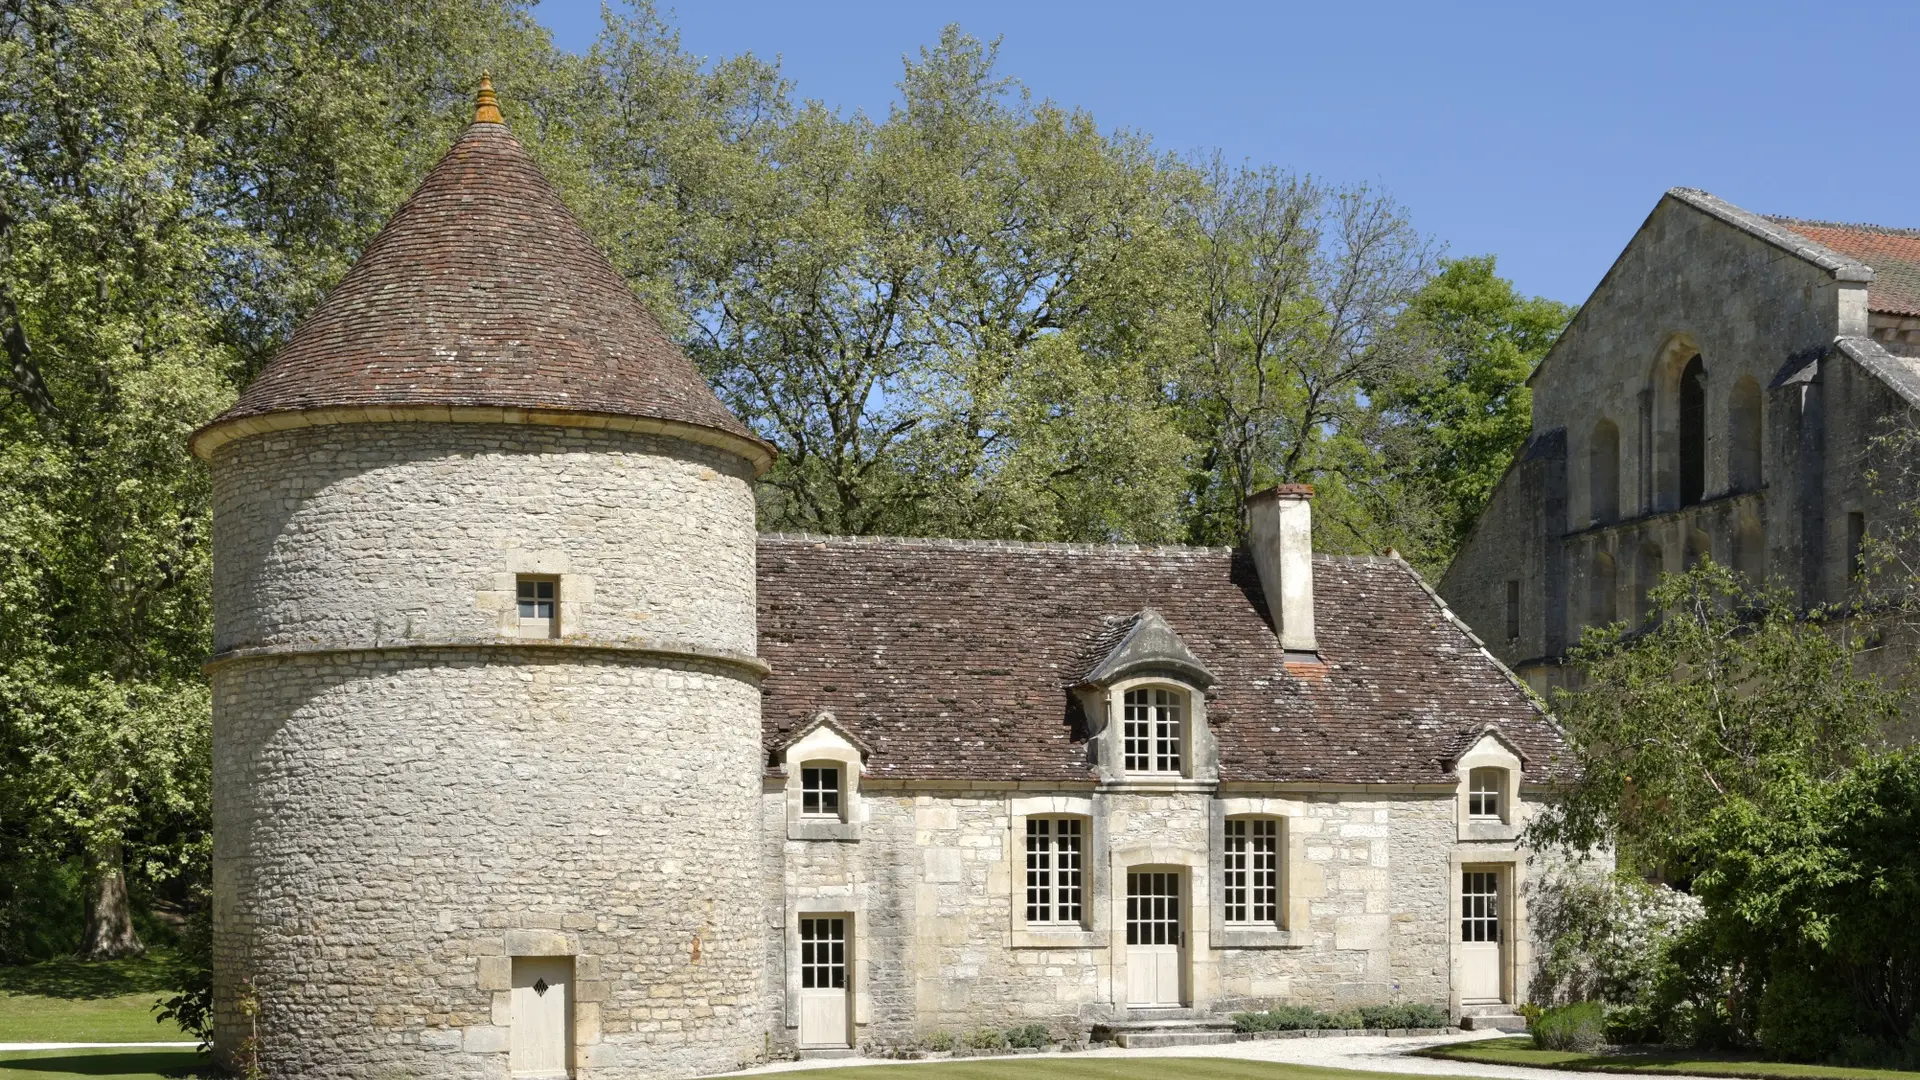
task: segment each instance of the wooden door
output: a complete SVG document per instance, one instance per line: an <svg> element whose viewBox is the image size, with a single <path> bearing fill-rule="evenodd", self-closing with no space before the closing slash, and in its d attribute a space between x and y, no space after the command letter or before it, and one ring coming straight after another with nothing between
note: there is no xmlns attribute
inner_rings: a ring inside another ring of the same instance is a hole
<svg viewBox="0 0 1920 1080"><path fill-rule="evenodd" d="M799 1046L803 1048L845 1048L850 1046L847 918L841 916L803 916L800 920L800 961Z"/></svg>
<svg viewBox="0 0 1920 1080"><path fill-rule="evenodd" d="M1503 977L1502 874L1497 868L1467 868L1462 873L1461 898L1461 1000L1463 1004L1483 1004L1504 1001Z"/></svg>
<svg viewBox="0 0 1920 1080"><path fill-rule="evenodd" d="M511 1021L509 1044L510 1073L517 1078L564 1078L571 1074L572 989L573 963L571 957L517 957L512 960Z"/></svg>
<svg viewBox="0 0 1920 1080"><path fill-rule="evenodd" d="M1128 1005L1136 1007L1179 1007L1183 1002L1185 936L1182 919L1180 873L1176 871L1137 871L1128 873L1127 916L1127 963Z"/></svg>

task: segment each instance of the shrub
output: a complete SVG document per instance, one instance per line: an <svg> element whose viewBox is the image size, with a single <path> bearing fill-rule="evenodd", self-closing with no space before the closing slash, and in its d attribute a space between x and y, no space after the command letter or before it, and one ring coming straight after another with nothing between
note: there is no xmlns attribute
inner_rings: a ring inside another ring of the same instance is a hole
<svg viewBox="0 0 1920 1080"><path fill-rule="evenodd" d="M1655 1043L1661 1041L1663 1032L1658 1017L1650 1005L1642 1004L1631 1004L1606 1008L1603 1026L1603 1033L1607 1042L1614 1044Z"/></svg>
<svg viewBox="0 0 1920 1080"><path fill-rule="evenodd" d="M999 1029L983 1028L975 1031L966 1037L966 1046L975 1049L999 1049L1005 1045L1005 1033Z"/></svg>
<svg viewBox="0 0 1920 1080"><path fill-rule="evenodd" d="M956 1046L956 1040L950 1032L944 1031L936 1031L922 1038L922 1045L927 1050L935 1052L949 1052Z"/></svg>
<svg viewBox="0 0 1920 1080"><path fill-rule="evenodd" d="M1430 1005L1422 1003L1401 1003L1395 1004L1363 1006L1358 1009L1362 1022L1357 1027L1381 1030L1388 1029L1431 1028L1448 1026L1450 1018L1446 1013Z"/></svg>
<svg viewBox="0 0 1920 1080"><path fill-rule="evenodd" d="M1566 1051L1588 1051L1599 1048L1604 1043L1604 1008L1599 1002L1581 1002L1544 1010L1530 1028L1535 1047L1542 1049Z"/></svg>
<svg viewBox="0 0 1920 1080"><path fill-rule="evenodd" d="M1262 1012L1242 1012L1232 1015L1236 1031L1249 1032L1305 1030L1322 1030L1334 1027L1333 1018L1318 1010L1303 1006L1291 1005L1279 1005Z"/></svg>
<svg viewBox="0 0 1920 1080"><path fill-rule="evenodd" d="M1050 1030L1045 1024L1035 1022L1011 1028L1005 1032L1006 1045L1017 1048L1033 1048L1049 1046L1053 1041Z"/></svg>
<svg viewBox="0 0 1920 1080"><path fill-rule="evenodd" d="M1767 1053L1787 1060L1820 1061L1832 1058L1840 1048L1842 1039L1859 1027L1849 998L1834 992L1830 981L1817 978L1806 963L1783 958L1776 958L1773 973L1758 1006L1757 1037Z"/></svg>

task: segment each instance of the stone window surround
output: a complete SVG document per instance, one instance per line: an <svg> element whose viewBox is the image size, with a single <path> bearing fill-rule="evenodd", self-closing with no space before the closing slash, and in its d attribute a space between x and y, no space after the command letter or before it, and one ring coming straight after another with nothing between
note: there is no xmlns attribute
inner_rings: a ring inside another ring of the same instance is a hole
<svg viewBox="0 0 1920 1080"><path fill-rule="evenodd" d="M1295 909L1292 886L1293 868L1304 856L1304 841L1294 823L1303 813L1302 804L1295 800L1265 797L1229 797L1213 799L1209 807L1208 878L1216 891L1224 887L1225 823L1228 818L1253 817L1275 818L1280 822L1278 902L1281 926L1228 925L1225 920L1224 901L1209 904L1210 944L1216 949L1300 948L1307 944L1306 938L1296 941L1290 927L1305 924L1304 900L1300 910Z"/></svg>
<svg viewBox="0 0 1920 1080"><path fill-rule="evenodd" d="M1159 673L1149 673L1121 679L1083 695L1082 702L1090 721L1099 725L1091 743L1095 748L1104 789L1143 792L1213 791L1218 783L1218 751L1207 725L1205 695L1199 688L1179 678ZM1125 699L1127 692L1142 689L1169 689L1183 696L1182 773L1127 773L1124 768L1124 733Z"/></svg>
<svg viewBox="0 0 1920 1080"><path fill-rule="evenodd" d="M1462 978L1461 935L1462 908L1461 893L1462 875L1468 867L1494 867L1502 872L1501 908L1502 963L1501 980L1503 1001L1524 1002L1528 991L1527 978L1531 963L1531 934L1518 932L1528 926L1526 904L1526 871L1532 852L1519 847L1491 850L1475 847L1457 848L1450 855L1448 894L1448 930L1450 942L1450 1011L1457 1016L1462 1006L1459 990Z"/></svg>
<svg viewBox="0 0 1920 1080"><path fill-rule="evenodd" d="M847 960L850 1022L857 1028L867 1026L871 1020L871 996L869 986L870 958L868 921L864 896L857 895L849 885L835 891L821 890L818 894L790 897L785 916L785 955L783 1023L791 1031L798 1030L801 987L800 957L801 953L799 921L802 916L842 916L848 920L852 941ZM856 1032L851 1039L852 1046L861 1045Z"/></svg>
<svg viewBox="0 0 1920 1080"><path fill-rule="evenodd" d="M586 633L585 611L593 603L594 583L592 576L571 572L565 551L510 549L504 553L505 569L490 575L490 588L475 591L476 610L494 619L493 631L498 637L539 639L576 637ZM518 582L522 577L543 578L556 581L556 611L551 628L529 622L524 627L518 615Z"/></svg>
<svg viewBox="0 0 1920 1080"><path fill-rule="evenodd" d="M858 794L862 767L862 752L824 722L815 727L786 748L783 759L788 840L859 841L867 810ZM803 811L802 767L811 764L833 765L841 770L841 806L838 818L824 815L807 815Z"/></svg>
<svg viewBox="0 0 1920 1080"><path fill-rule="evenodd" d="M1131 871L1152 869L1183 871L1182 925L1188 938L1183 953L1187 967L1184 980L1186 1008L1203 1009L1217 996L1214 975L1213 939L1209 920L1194 918L1198 910L1218 911L1209 853L1163 844L1146 844L1115 850L1109 854L1109 880L1116 884L1108 890L1109 985L1108 998L1117 1018L1127 1017L1126 875Z"/></svg>
<svg viewBox="0 0 1920 1080"><path fill-rule="evenodd" d="M1489 731L1481 736L1472 747L1453 763L1457 780L1456 813L1459 841L1517 841L1523 822L1519 821L1520 794L1523 772L1523 761L1496 732ZM1505 772L1500 801L1501 816L1498 821L1473 818L1469 812L1469 794L1472 770L1476 768L1499 768Z"/></svg>
<svg viewBox="0 0 1920 1080"><path fill-rule="evenodd" d="M1092 796L1040 796L1010 798L1008 851L1013 872L1008 874L1010 919L1008 945L1013 948L1104 948L1107 943L1106 905L1101 900L1108 894L1107 860L1105 856L1108 840L1106 814L1096 814ZM1079 929L1062 926L1029 927L1025 917L1025 843L1027 818L1037 816L1084 818L1082 858L1082 923Z"/></svg>
<svg viewBox="0 0 1920 1080"><path fill-rule="evenodd" d="M515 929L504 932L498 952L476 957L476 988L490 994L490 1023L463 1028L463 1048L466 1052L499 1054L504 1059L511 1049L512 971L514 958L565 957L573 959L573 1031L572 1050L575 1070L592 1067L601 1038L601 1006L609 997L611 983L603 976L600 956L580 952L576 935L550 929Z"/></svg>

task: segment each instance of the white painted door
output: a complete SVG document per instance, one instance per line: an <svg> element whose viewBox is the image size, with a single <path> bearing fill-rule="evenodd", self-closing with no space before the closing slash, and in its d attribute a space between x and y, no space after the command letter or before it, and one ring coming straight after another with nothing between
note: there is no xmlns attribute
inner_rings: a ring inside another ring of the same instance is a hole
<svg viewBox="0 0 1920 1080"><path fill-rule="evenodd" d="M1128 873L1127 914L1127 963L1128 1005L1138 1007L1179 1007L1182 1003L1182 981L1185 938L1181 918L1180 873L1169 871L1137 871Z"/></svg>
<svg viewBox="0 0 1920 1080"><path fill-rule="evenodd" d="M1461 900L1461 1000L1463 1004L1493 1003L1503 1001L1502 973L1501 874L1497 869L1465 869L1462 875Z"/></svg>
<svg viewBox="0 0 1920 1080"><path fill-rule="evenodd" d="M800 920L800 962L799 1045L803 1048L844 1048L850 1046L847 964L848 959L847 920L841 916L803 916Z"/></svg>
<svg viewBox="0 0 1920 1080"><path fill-rule="evenodd" d="M515 957L512 962L511 1019L509 1054L511 1074L517 1078L564 1078L570 1074L572 958L565 957Z"/></svg>

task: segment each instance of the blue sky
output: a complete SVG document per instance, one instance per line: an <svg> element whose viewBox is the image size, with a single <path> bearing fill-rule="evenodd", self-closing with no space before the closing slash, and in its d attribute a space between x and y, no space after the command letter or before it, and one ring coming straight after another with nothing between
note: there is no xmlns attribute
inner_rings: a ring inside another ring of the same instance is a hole
<svg viewBox="0 0 1920 1080"><path fill-rule="evenodd" d="M1524 291L1572 302L1582 301L1666 187L1699 186L1756 212L1920 227L1911 46L1920 34L1920 3L1442 3L1133 2L777 0L706 0L663 7L691 52L713 58L745 52L779 60L802 96L884 116L905 56L934 41L948 21L1002 43L1002 69L1045 97L1091 110L1103 126L1143 130L1169 151L1211 151L1384 189L1406 204L1416 225L1457 255L1491 253ZM599 28L599 0L544 0L535 12L564 48L584 50Z"/></svg>

